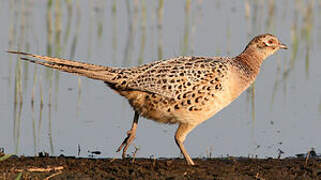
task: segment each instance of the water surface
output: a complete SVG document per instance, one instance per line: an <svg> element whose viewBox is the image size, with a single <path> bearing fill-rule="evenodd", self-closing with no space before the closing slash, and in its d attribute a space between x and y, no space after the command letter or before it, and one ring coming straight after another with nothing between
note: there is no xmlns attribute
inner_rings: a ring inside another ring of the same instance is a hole
<svg viewBox="0 0 321 180"><path fill-rule="evenodd" d="M0 145L6 152L27 155L34 155L41 150L53 155L90 156L89 151L99 151L103 153L94 157L120 157L121 153L115 153L131 125L134 113L125 99L117 95L101 82L65 73L57 72L46 68L20 61L17 56L5 53L6 50L18 50L58 57L69 58L97 64L127 67L182 55L209 56L235 56L243 50L249 40L257 34L269 32L277 36L290 47L287 51L281 51L266 60L254 86L240 96L237 100L191 132L184 143L192 157L219 157L228 155L239 156L277 157L280 151L284 152L281 157L289 156L315 148L318 153L321 149L320 138L321 118L321 57L319 52L321 47L320 1L254 1L250 0L244 1L199 0L195 1L152 1L148 0L120 1L113 0L81 1L28 1L0 1L0 18L2 25L0 32L0 121ZM130 155L138 147L137 156L175 157L180 155L173 136L177 125L165 125L141 118L134 144L129 150Z"/></svg>

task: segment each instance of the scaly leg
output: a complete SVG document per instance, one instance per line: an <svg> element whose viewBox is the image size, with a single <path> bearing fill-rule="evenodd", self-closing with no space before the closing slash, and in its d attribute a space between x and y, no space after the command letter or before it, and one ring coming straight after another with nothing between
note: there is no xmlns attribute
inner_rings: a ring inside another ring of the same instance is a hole
<svg viewBox="0 0 321 180"><path fill-rule="evenodd" d="M130 144L132 143L136 136L136 130L138 123L139 116L138 112L135 111L134 119L132 125L131 129L127 132L127 136L124 140L120 146L117 150L118 153L121 149L123 149L122 158L126 158L126 152Z"/></svg>
<svg viewBox="0 0 321 180"><path fill-rule="evenodd" d="M180 124L177 130L175 135L175 139L176 143L180 149L182 154L183 154L186 161L188 165L194 165L194 163L193 161L187 152L183 144L187 135L192 129L196 127L196 125L192 124L182 124L184 123Z"/></svg>

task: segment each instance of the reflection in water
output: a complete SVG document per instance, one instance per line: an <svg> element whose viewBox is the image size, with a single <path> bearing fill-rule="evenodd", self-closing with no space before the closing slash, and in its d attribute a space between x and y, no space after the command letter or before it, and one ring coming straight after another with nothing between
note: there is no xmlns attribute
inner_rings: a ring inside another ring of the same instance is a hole
<svg viewBox="0 0 321 180"><path fill-rule="evenodd" d="M54 148L53 141L52 126L52 106L49 102L48 107L48 121L49 119L48 128L48 135L50 147L50 151L51 155L54 155Z"/></svg>
<svg viewBox="0 0 321 180"><path fill-rule="evenodd" d="M63 45L62 43L63 48L61 50L63 55L64 53L65 55L65 51L67 47L68 41L70 36L70 32L72 20L73 8L72 0L65 0L65 2L67 6L67 21L66 25L65 32L63 40Z"/></svg>
<svg viewBox="0 0 321 180"><path fill-rule="evenodd" d="M134 0L134 1L127 0L126 2L126 6L128 15L128 26L129 26L127 38L126 45L124 52L124 56L123 63L124 66L128 66L130 64L132 56L133 56L134 44L134 39L136 34L138 15L138 5L139 1L138 0ZM133 13L131 6L130 7L131 2L133 2Z"/></svg>
<svg viewBox="0 0 321 180"><path fill-rule="evenodd" d="M32 129L33 133L34 149L34 155L38 154L37 153L37 140L36 135L37 137L36 132L36 120L35 115L36 117L35 108L35 103L36 93L37 71L37 66L35 66L34 70L33 79L32 94L31 101L32 117Z"/></svg>
<svg viewBox="0 0 321 180"><path fill-rule="evenodd" d="M52 15L51 17L52 11L51 13L52 9L52 2L53 4L52 0L48 0L47 5L47 14L46 18L47 17L46 21L47 25L47 51L46 55L48 56L52 56L53 55L52 53L52 49L53 39L52 34L53 30L52 25ZM46 67L47 76L49 76L49 71L53 71L51 69L47 68Z"/></svg>
<svg viewBox="0 0 321 180"><path fill-rule="evenodd" d="M111 13L112 11L112 64L115 64L116 63L117 55L117 43L118 45L117 41L118 37L117 28L117 0L114 0L113 3Z"/></svg>
<svg viewBox="0 0 321 180"><path fill-rule="evenodd" d="M33 138L34 148L34 152L33 152L36 157L37 154L37 140L36 136L37 138L36 131L36 125L35 110L34 103L33 100L31 104L32 114L32 130Z"/></svg>
<svg viewBox="0 0 321 180"><path fill-rule="evenodd" d="M247 26L247 32L250 32L251 28L250 18L251 16L251 6L249 0L245 0L244 3L245 14L245 18ZM247 35L250 36L250 34Z"/></svg>
<svg viewBox="0 0 321 180"><path fill-rule="evenodd" d="M15 154L18 154L19 152L20 138L20 134L21 126L20 128L21 122L21 117L22 107L23 103L22 102L18 103L20 104L14 103L14 109L13 113L14 121L13 138L14 145L15 147Z"/></svg>
<svg viewBox="0 0 321 180"><path fill-rule="evenodd" d="M276 76L273 87L271 101L270 105L270 109L272 112L273 105L275 101L275 96L276 98L277 91L279 87L280 77L281 69L281 65L280 61L281 63L280 59L278 59L277 64Z"/></svg>
<svg viewBox="0 0 321 180"><path fill-rule="evenodd" d="M188 53L189 44L189 40L190 22L191 5L191 0L186 0L185 7L185 15L184 19L185 17L184 26L184 32L183 45L181 53L182 56L186 56Z"/></svg>
<svg viewBox="0 0 321 180"><path fill-rule="evenodd" d="M193 17L191 31L190 49L191 55L193 55L195 50L195 36L197 25L198 27L201 23L202 21L202 6L203 0L198 0L197 3L196 11L193 15Z"/></svg>
<svg viewBox="0 0 321 180"><path fill-rule="evenodd" d="M284 70L281 79L277 78L273 89L272 96L272 105L273 103L279 86L279 82L282 82L284 94L287 95L288 84L288 80L292 71L294 71L295 67L296 61L301 59L296 57L299 52L299 46L304 43L305 50L304 48L305 58L305 70L306 78L310 77L309 76L310 62L310 54L312 43L313 43L311 37L313 26L313 14L314 10L313 5L313 1L308 1L308 3L304 3L300 1L295 1L295 6L293 16L293 21L291 25L291 48L290 46L291 54L289 60L289 64L284 63ZM299 30L298 30L301 24L301 36ZM303 14L302 19L300 19L300 14ZM299 42L305 42L300 44Z"/></svg>
<svg viewBox="0 0 321 180"><path fill-rule="evenodd" d="M279 87L281 81L283 84L283 91L286 96L287 92L287 84L290 71L294 69L294 67L298 51L299 43L299 37L297 28L298 20L298 13L299 13L297 8L295 8L294 13L293 22L291 26L291 33L290 31L291 37L291 41L292 41L290 49L291 51L291 55L289 59L289 65L287 65L287 63L286 59L282 60L283 63L284 61L284 70L282 74L282 76L280 79L279 77L281 66L280 68L281 64L280 63L278 64L277 69L276 79L274 83L272 94L271 103L271 110L273 106Z"/></svg>
<svg viewBox="0 0 321 180"><path fill-rule="evenodd" d="M21 127L21 115L23 104L23 97L22 76L22 68L21 61L18 60L17 62L16 60L15 71L14 94L14 102L13 118L14 116L13 122L14 120L13 133L14 143L15 149L15 153L18 153L19 151ZM25 8L24 1L22 1L20 5L20 13L16 12L18 17L19 14L20 20L20 29L18 41L19 41L18 46L18 50L22 49L22 47L25 41L25 18L24 14L25 12ZM28 67L28 66L24 65L25 69L23 70L27 71Z"/></svg>
<svg viewBox="0 0 321 180"><path fill-rule="evenodd" d="M143 63L144 54L146 39L146 7L145 0L142 0L141 3L141 43L139 52L138 63L139 65Z"/></svg>
<svg viewBox="0 0 321 180"><path fill-rule="evenodd" d="M62 23L62 15L61 8L62 10L61 0L56 0L55 3L55 25L54 23L55 31L55 45L54 43L55 49L55 57L61 57L62 50L61 41ZM54 102L55 111L57 111L58 98L59 92L59 74L61 74L57 71L55 71L55 95L54 93L55 104Z"/></svg>
<svg viewBox="0 0 321 180"><path fill-rule="evenodd" d="M103 25L104 21L103 19L105 3L107 1L101 0L96 2L95 13L96 14L95 19L97 23L97 34L98 40L102 40L102 36L104 31L103 29Z"/></svg>
<svg viewBox="0 0 321 180"><path fill-rule="evenodd" d="M68 59L73 59L75 56L75 52L77 45L80 28L81 16L81 12L80 8L79 1L76 1L76 25L74 34L72 43L71 47L70 58Z"/></svg>
<svg viewBox="0 0 321 180"><path fill-rule="evenodd" d="M75 30L71 46L70 51L70 58L68 59L74 59L75 53L78 43L78 39L80 31L81 13L80 4L79 6L79 1L76 1L76 19ZM81 102L82 86L82 82L80 77L78 77L78 90L77 103L76 112L77 118L79 117L80 107ZM90 50L88 50L88 54L90 54ZM91 37L91 33L90 32L89 37ZM91 3L91 2L92 1L88 2ZM92 9L91 7L90 9ZM90 42L89 44L91 44Z"/></svg>
<svg viewBox="0 0 321 180"><path fill-rule="evenodd" d="M30 26L31 22L30 19L32 14L28 12L32 12L32 3L29 1L24 2L26 3L22 3L21 14L21 22L23 27L21 27L21 34L23 34L23 38L22 42L25 43L23 49L25 49L28 51L30 50L29 35L28 31L30 31ZM29 63L25 62L24 61L23 78L23 86L24 92L25 92L28 86L29 72Z"/></svg>
<svg viewBox="0 0 321 180"><path fill-rule="evenodd" d="M93 27L94 17L95 9L94 11L93 1L89 1L88 4L89 2L89 18L88 29L88 33L87 35L88 39L87 44L88 42L87 54L88 54L87 58L91 56L91 51L92 41Z"/></svg>
<svg viewBox="0 0 321 180"><path fill-rule="evenodd" d="M15 151L16 155L19 151L20 137L20 133L21 115L23 102L22 89L22 85L21 74L22 74L21 70L21 66L20 61L17 61L15 71L15 78L14 97L14 108L13 115L14 119L13 134L15 149Z"/></svg>
<svg viewBox="0 0 321 180"><path fill-rule="evenodd" d="M251 96L251 110L252 126L251 131L252 143L254 147L257 147L257 144L255 136L255 128L256 116L255 111L256 113L255 108L255 83L253 83L250 88Z"/></svg>
<svg viewBox="0 0 321 180"><path fill-rule="evenodd" d="M311 34L312 33L311 31L313 27L313 14L314 1L312 0L308 2L306 7L305 8L305 12L303 18L303 20L304 24L302 28L304 40L305 40L306 46L305 64L305 68L306 78L310 77L309 76L310 57L310 51L312 43Z"/></svg>
<svg viewBox="0 0 321 180"><path fill-rule="evenodd" d="M53 54L57 57L60 57L61 55L62 49L61 45L61 41L62 23L62 11L61 13L62 7L61 0L55 0L55 16L54 20L55 20L54 24L55 38L55 54Z"/></svg>
<svg viewBox="0 0 321 180"><path fill-rule="evenodd" d="M268 28L266 28L268 32L274 32L275 26L274 22L275 18L276 7L275 0L269 0L268 5L268 17L266 23L266 27Z"/></svg>
<svg viewBox="0 0 321 180"><path fill-rule="evenodd" d="M47 4L47 51L49 56L62 57L62 45L61 41L62 29L62 5L61 0L53 1L49 0ZM55 76L53 76L53 70L49 69L46 69L47 73L46 82L48 82L48 122L48 135L50 147L50 153L54 155L54 148L52 128L52 107L57 111L59 91L59 72L55 70ZM55 3L54 5L53 7L53 3ZM50 55L53 54L55 55ZM54 92L53 90L54 87Z"/></svg>
<svg viewBox="0 0 321 180"><path fill-rule="evenodd" d="M226 52L227 56L230 56L231 50L231 27L229 21L229 17L228 19L227 28L226 32L227 30L226 35Z"/></svg>
<svg viewBox="0 0 321 180"><path fill-rule="evenodd" d="M26 4L24 0L22 0L20 6L20 11L19 15L20 19L20 30L19 37L18 42L19 40L18 48L19 50L24 48L26 32L26 26L28 15L26 15ZM28 66L29 66L27 62L23 62L23 67L24 67L22 72L24 72L23 76L25 81L23 88L25 89L27 88L28 70ZM19 66L21 66L20 62L19 65ZM20 80L22 81L22 77ZM20 75L22 75L21 73Z"/></svg>
<svg viewBox="0 0 321 180"><path fill-rule="evenodd" d="M82 81L80 77L78 77L78 88L77 99L77 103L76 112L77 118L79 117L80 113L81 104L82 86Z"/></svg>
<svg viewBox="0 0 321 180"><path fill-rule="evenodd" d="M17 20L18 11L17 13L17 6L15 5L15 1L11 0L9 5L10 13L11 13L9 19L10 17L9 32L9 36L8 47L9 49L13 49L14 45L15 41L16 43L17 24L15 23L19 22ZM12 58L14 57L9 57L9 62L8 66L9 72L8 71L9 76L8 87L11 87L11 83L12 67Z"/></svg>
<svg viewBox="0 0 321 180"><path fill-rule="evenodd" d="M158 54L158 59L163 59L163 34L162 36L163 22L164 6L164 0L159 0L157 11L157 24L158 40L158 46L157 50Z"/></svg>
<svg viewBox="0 0 321 180"><path fill-rule="evenodd" d="M293 23L292 22L291 32L291 36L292 44L291 42L292 48L291 46L292 51L290 59L290 65L289 69L293 69L295 64L295 62L297 58L296 58L298 51L299 43L299 39L298 39L299 37L297 27L298 17L298 13L297 9L295 9Z"/></svg>
<svg viewBox="0 0 321 180"><path fill-rule="evenodd" d="M41 79L39 79L39 83L40 99L40 104L39 115L38 130L37 132L38 136L37 142L39 142L36 144L40 144L40 136L42 124L42 114L44 105L43 94L43 90L42 86Z"/></svg>
<svg viewBox="0 0 321 180"><path fill-rule="evenodd" d="M53 35L52 18L52 6L53 2L52 0L48 0L47 5L47 54L48 56L52 56L53 55L52 51L53 45ZM48 68L45 68L46 74L46 81L44 82L48 83L49 87L48 92L48 105L51 106L52 102L52 86L53 74L53 70ZM51 117L49 120L50 121Z"/></svg>
<svg viewBox="0 0 321 180"><path fill-rule="evenodd" d="M52 125L52 112L51 114L52 108L51 110L52 106L52 84L53 78L52 73L51 71L48 81L49 80L48 98L48 118L49 128L48 133L50 145L51 150L51 154L53 154L52 141L52 131L51 127L52 129L51 123Z"/></svg>
<svg viewBox="0 0 321 180"><path fill-rule="evenodd" d="M44 102L43 101L43 92L41 82L39 77L39 96L36 95L37 76L37 66L35 66L34 74L33 77L34 77L33 81L32 94L31 102L32 120L32 129L33 137L34 151L34 155L37 155L38 151L38 146L40 142L40 137L42 121L42 114ZM40 97L40 101L39 106L40 104L39 113L38 128L36 125L36 110L35 106L36 102L36 97Z"/></svg>

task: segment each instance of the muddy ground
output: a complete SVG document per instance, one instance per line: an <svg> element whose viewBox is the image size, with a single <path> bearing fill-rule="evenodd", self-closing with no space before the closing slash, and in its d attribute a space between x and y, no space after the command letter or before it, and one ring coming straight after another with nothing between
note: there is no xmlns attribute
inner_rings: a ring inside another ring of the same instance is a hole
<svg viewBox="0 0 321 180"><path fill-rule="evenodd" d="M22 157L12 156L4 160L0 158L0 179L14 179L20 176L20 179L112 179L247 179L321 179L321 159L309 157L278 159L269 158L265 159L234 158L232 157L226 158L200 159L194 159L197 165L192 167L186 165L183 159L115 159L98 159L84 158L66 157L62 156L58 157Z"/></svg>

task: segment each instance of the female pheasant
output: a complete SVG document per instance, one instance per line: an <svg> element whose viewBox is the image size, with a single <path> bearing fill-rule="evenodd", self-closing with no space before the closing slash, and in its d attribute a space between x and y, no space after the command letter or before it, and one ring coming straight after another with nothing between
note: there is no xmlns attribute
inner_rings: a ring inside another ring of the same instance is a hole
<svg viewBox="0 0 321 180"><path fill-rule="evenodd" d="M20 59L55 69L88 77L94 79L101 80L118 93L128 99L129 103L133 108L135 112L132 128L127 132L127 136L117 151L123 150L122 156L126 157L126 150L135 138L139 115L161 123L179 124L178 128L175 134L175 140L189 166L195 164L188 154L184 147L183 143L188 133L198 125L211 117L234 100L253 83L260 70L260 66L265 59L280 49L287 49L286 45L281 43L273 34L262 34L252 39L241 54L233 58L225 57L180 57L157 61L152 63L135 67L125 68L110 67L57 58L36 55L24 52L8 51L10 53L17 54L32 58L30 59L23 57Z"/></svg>

